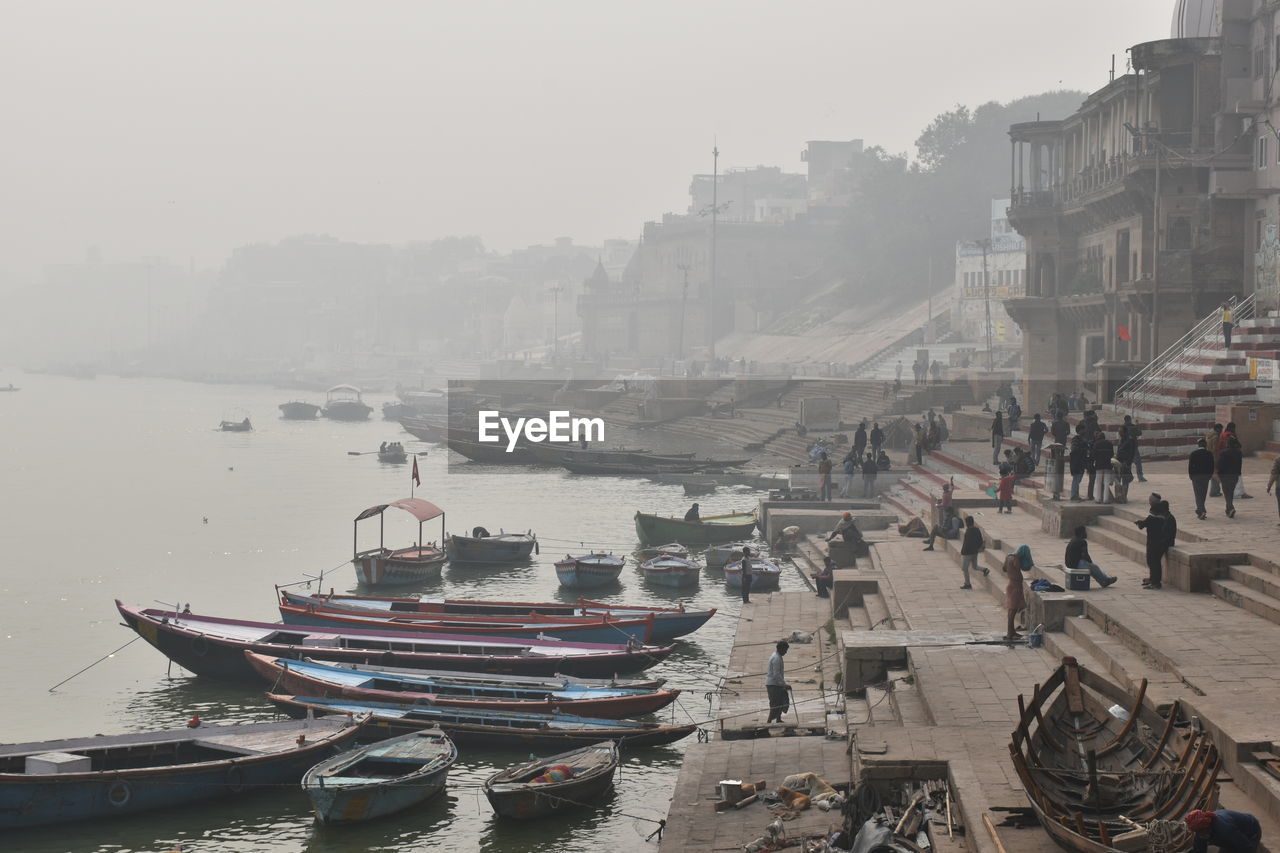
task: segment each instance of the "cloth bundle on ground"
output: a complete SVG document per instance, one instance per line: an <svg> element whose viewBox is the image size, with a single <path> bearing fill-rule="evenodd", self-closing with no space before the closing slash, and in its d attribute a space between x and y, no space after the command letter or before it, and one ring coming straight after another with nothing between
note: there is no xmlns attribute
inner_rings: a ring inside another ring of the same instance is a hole
<svg viewBox="0 0 1280 853"><path fill-rule="evenodd" d="M923 538L927 536L929 531L923 521L917 517L912 517L909 521L898 526L898 531L900 535L908 537Z"/></svg>
<svg viewBox="0 0 1280 853"><path fill-rule="evenodd" d="M779 792L780 797L786 802L783 791L787 791L806 798L806 805L802 807L794 806L792 808L804 808L811 802L820 807L829 808L841 805L844 801L842 795L816 774L810 772L790 775L783 779Z"/></svg>

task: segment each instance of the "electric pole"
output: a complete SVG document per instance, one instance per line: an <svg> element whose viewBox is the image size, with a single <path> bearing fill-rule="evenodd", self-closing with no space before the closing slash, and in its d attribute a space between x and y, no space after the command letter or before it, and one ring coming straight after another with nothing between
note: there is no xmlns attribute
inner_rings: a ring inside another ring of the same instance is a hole
<svg viewBox="0 0 1280 853"><path fill-rule="evenodd" d="M990 296L988 262L988 254L991 244L990 238L977 241L982 250L983 268L985 326L987 357L987 373L993 373L992 341L992 328L990 306Z"/></svg>

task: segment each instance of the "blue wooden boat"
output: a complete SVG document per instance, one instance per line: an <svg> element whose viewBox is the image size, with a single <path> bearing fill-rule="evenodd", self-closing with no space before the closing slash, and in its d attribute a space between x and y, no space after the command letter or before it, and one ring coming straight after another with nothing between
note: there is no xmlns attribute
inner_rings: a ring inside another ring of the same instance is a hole
<svg viewBox="0 0 1280 853"><path fill-rule="evenodd" d="M535 759L503 771L487 779L483 786L485 793L496 813L505 817L524 819L549 816L564 808L587 805L607 792L612 786L619 759L617 747L613 742L604 742L546 758Z"/></svg>
<svg viewBox="0 0 1280 853"><path fill-rule="evenodd" d="M182 729L16 744L0 745L0 830L28 827L131 814L247 792L260 791L262 786L297 782L311 765L353 743L360 728L347 717L222 726L199 725Z"/></svg>
<svg viewBox="0 0 1280 853"><path fill-rule="evenodd" d="M325 760L308 770L302 780L302 788L311 800L314 813L321 823L351 822L377 818L406 809L426 801L443 790L450 769L457 759L457 749L447 735L437 730L425 730L360 747Z"/></svg>
<svg viewBox="0 0 1280 853"><path fill-rule="evenodd" d="M658 585L672 587L697 586L701 569L699 564L691 560L673 556L655 558L640 564L646 581Z"/></svg>
<svg viewBox="0 0 1280 853"><path fill-rule="evenodd" d="M566 555L565 559L555 563L555 569L561 585L570 588L589 588L616 584L626 563L623 557L600 553L593 553L579 557Z"/></svg>

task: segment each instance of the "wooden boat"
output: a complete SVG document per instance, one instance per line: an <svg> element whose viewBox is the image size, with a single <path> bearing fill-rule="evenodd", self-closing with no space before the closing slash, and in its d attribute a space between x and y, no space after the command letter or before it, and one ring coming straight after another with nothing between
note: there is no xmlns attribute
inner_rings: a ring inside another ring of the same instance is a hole
<svg viewBox="0 0 1280 853"><path fill-rule="evenodd" d="M577 603L488 601L460 599L431 599L415 597L393 598L327 594L313 595L278 588L282 605L321 606L336 612L354 613L449 615L498 616L529 616L534 614L553 618L595 616L609 616L624 618L653 614L654 618L651 642L664 641L692 633L708 621L716 612L714 608L702 610L686 609L683 604L675 607L662 607L631 605L615 605L581 599Z"/></svg>
<svg viewBox="0 0 1280 853"><path fill-rule="evenodd" d="M620 643L631 641L642 643L651 641L655 614L637 614L627 617L593 614L576 617L557 617L537 615L515 616L490 616L409 614L368 611L361 612L332 610L319 605L295 605L281 603L279 609L284 624L340 630L347 627L389 631L405 631L521 638L549 637L579 642Z"/></svg>
<svg viewBox="0 0 1280 853"><path fill-rule="evenodd" d="M449 449L475 462L487 464L510 465L520 465L539 464L538 456L526 445L518 444L509 451L506 440L493 443L483 443L455 436L450 434L446 442Z"/></svg>
<svg viewBox="0 0 1280 853"><path fill-rule="evenodd" d="M325 760L308 770L302 780L302 788L311 801L316 818L322 823L351 822L379 818L420 804L443 791L450 770L457 758L457 749L447 735L440 731L424 730L360 747Z"/></svg>
<svg viewBox="0 0 1280 853"><path fill-rule="evenodd" d="M474 744L483 748L512 747L517 749L564 748L609 740L627 747L664 745L680 740L697 730L695 725L674 725L626 720L608 720L564 714L546 714L379 703L268 693L267 698L287 715L301 717L307 714L370 715L361 738L389 737L423 729L440 728L459 744Z"/></svg>
<svg viewBox="0 0 1280 853"><path fill-rule="evenodd" d="M455 535L448 537L447 542L448 558L454 563L504 564L525 561L538 550L536 536L529 532L521 533L490 535L482 528L475 528L471 537Z"/></svg>
<svg viewBox="0 0 1280 853"><path fill-rule="evenodd" d="M445 552L433 543L425 543L421 527L424 523L437 517L441 518L441 536L444 537L444 511L430 502L416 498L408 498L370 507L358 514L353 523L353 556L351 561L355 569L357 580L362 585L377 586L416 583L439 578L446 558ZM396 508L409 513L419 521L417 541L409 547L394 549L385 548L383 536L385 527L383 513L389 508ZM379 518L379 545L376 549L358 550L358 530L361 521L375 516Z"/></svg>
<svg viewBox="0 0 1280 853"><path fill-rule="evenodd" d="M659 557L670 556L686 558L690 555L686 547L678 543L668 543L668 544L639 549L634 553L640 563Z"/></svg>
<svg viewBox="0 0 1280 853"><path fill-rule="evenodd" d="M615 719L654 712L674 702L681 691L677 690L560 686L552 690L530 687L465 685L410 673L394 673L267 656L245 652L248 662L275 690L297 694L364 701L430 705L443 708L466 708L543 713L560 712Z"/></svg>
<svg viewBox="0 0 1280 853"><path fill-rule="evenodd" d="M672 556L665 556L652 559L640 564L646 581L662 586L681 587L698 585L701 569L698 563L688 559Z"/></svg>
<svg viewBox="0 0 1280 853"><path fill-rule="evenodd" d="M258 676L243 656L246 649L270 656L290 658L310 657L328 661L536 676L563 674L591 677L608 677L618 673L641 671L669 657L673 646L639 646L635 644L576 643L567 641L355 629L316 629L204 616L167 610L135 608L115 602L127 625L177 664L200 676L256 680Z"/></svg>
<svg viewBox="0 0 1280 853"><path fill-rule="evenodd" d="M703 516L699 522L686 521L682 518L666 517L637 512L635 516L636 530L642 544L673 541L688 545L716 544L750 539L757 523L754 512L732 513L714 516Z"/></svg>
<svg viewBox="0 0 1280 853"><path fill-rule="evenodd" d="M360 726L343 719L313 719L309 720L218 726L199 725L180 729L40 742L0 745L0 829L6 830L136 813L247 792L256 793L264 786L295 782L320 759L353 743Z"/></svg>
<svg viewBox="0 0 1280 853"><path fill-rule="evenodd" d="M663 678L633 678L629 679L609 678L585 678L562 675L541 678L537 677L505 675L492 675L480 673L388 667L372 664L357 664L334 662L324 662L328 666L371 673L385 673L393 675L411 675L428 678L442 684L473 687L511 687L523 689L529 688L553 691L571 687L594 688L623 688L643 690L652 690L662 687L667 680ZM307 662L316 662L310 658L302 658Z"/></svg>
<svg viewBox="0 0 1280 853"><path fill-rule="evenodd" d="M603 462L572 460L561 461L561 466L574 474L583 475L616 476L654 476L664 474L681 474L694 473L702 469L698 465L686 460L678 463L674 462L664 463L645 460L637 463L629 462Z"/></svg>
<svg viewBox="0 0 1280 853"><path fill-rule="evenodd" d="M684 482L683 489L686 496L700 496L710 494L716 491L718 484L713 482Z"/></svg>
<svg viewBox="0 0 1280 853"><path fill-rule="evenodd" d="M555 569L561 585L570 588L588 588L608 585L617 583L625 563L624 558L600 553L594 553L579 557L567 555L565 559L555 563Z"/></svg>
<svg viewBox="0 0 1280 853"><path fill-rule="evenodd" d="M367 420L373 409L363 402L361 389L349 385L338 385L329 389L326 395L326 403L322 411L323 416L330 419L345 421L360 421Z"/></svg>
<svg viewBox="0 0 1280 853"><path fill-rule="evenodd" d="M709 546L704 552L703 556L708 569L722 569L729 563L740 560L744 543L733 543Z"/></svg>
<svg viewBox="0 0 1280 853"><path fill-rule="evenodd" d="M589 804L611 789L619 760L617 746L611 742L605 742L540 759L535 759L500 772L488 778L482 787L496 814L505 817L523 819L545 817L566 808Z"/></svg>
<svg viewBox="0 0 1280 853"><path fill-rule="evenodd" d="M390 443L378 451L378 458L379 462L391 464L403 464L408 461L408 456L403 446L398 443Z"/></svg>
<svg viewBox="0 0 1280 853"><path fill-rule="evenodd" d="M1180 720L1181 703L1175 700L1166 717L1144 702L1147 681L1143 679L1133 699L1121 688L1080 666L1068 656L1044 684L1038 686L1028 701L1019 695L1019 722L1010 742L1011 759L1032 807L1046 831L1062 847L1080 853L1149 850L1143 826L1156 821L1179 821L1190 810L1216 808L1221 759L1209 734ZM1190 850L1193 838L1184 832L1161 847L1169 852Z"/></svg>
<svg viewBox="0 0 1280 853"><path fill-rule="evenodd" d="M226 432L245 432L253 430L249 417L246 417L239 421L234 421L224 420L220 422L219 430Z"/></svg>
<svg viewBox="0 0 1280 853"><path fill-rule="evenodd" d="M320 415L321 407L314 404L302 401L290 401L279 405L282 414L282 418L290 420L314 420Z"/></svg>
<svg viewBox="0 0 1280 853"><path fill-rule="evenodd" d="M752 555L751 562L752 592L778 590L782 570L774 561ZM742 561L739 559L724 566L724 578L727 587L740 589L742 585Z"/></svg>
<svg viewBox="0 0 1280 853"><path fill-rule="evenodd" d="M419 440L434 443L444 443L448 437L448 426L443 420L413 417L405 417L398 420L402 428Z"/></svg>
<svg viewBox="0 0 1280 853"><path fill-rule="evenodd" d="M413 417L417 415L417 411L412 405L402 402L387 402L382 404L381 409L383 420L399 420L406 417Z"/></svg>

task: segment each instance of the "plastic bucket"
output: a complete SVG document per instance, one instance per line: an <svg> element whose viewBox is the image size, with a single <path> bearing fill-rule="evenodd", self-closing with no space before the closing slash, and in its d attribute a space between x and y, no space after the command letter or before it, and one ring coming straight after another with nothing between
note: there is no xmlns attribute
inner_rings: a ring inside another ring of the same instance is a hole
<svg viewBox="0 0 1280 853"><path fill-rule="evenodd" d="M1027 646L1030 648L1040 648L1043 644L1043 625L1037 625L1033 630L1028 633L1027 638Z"/></svg>

